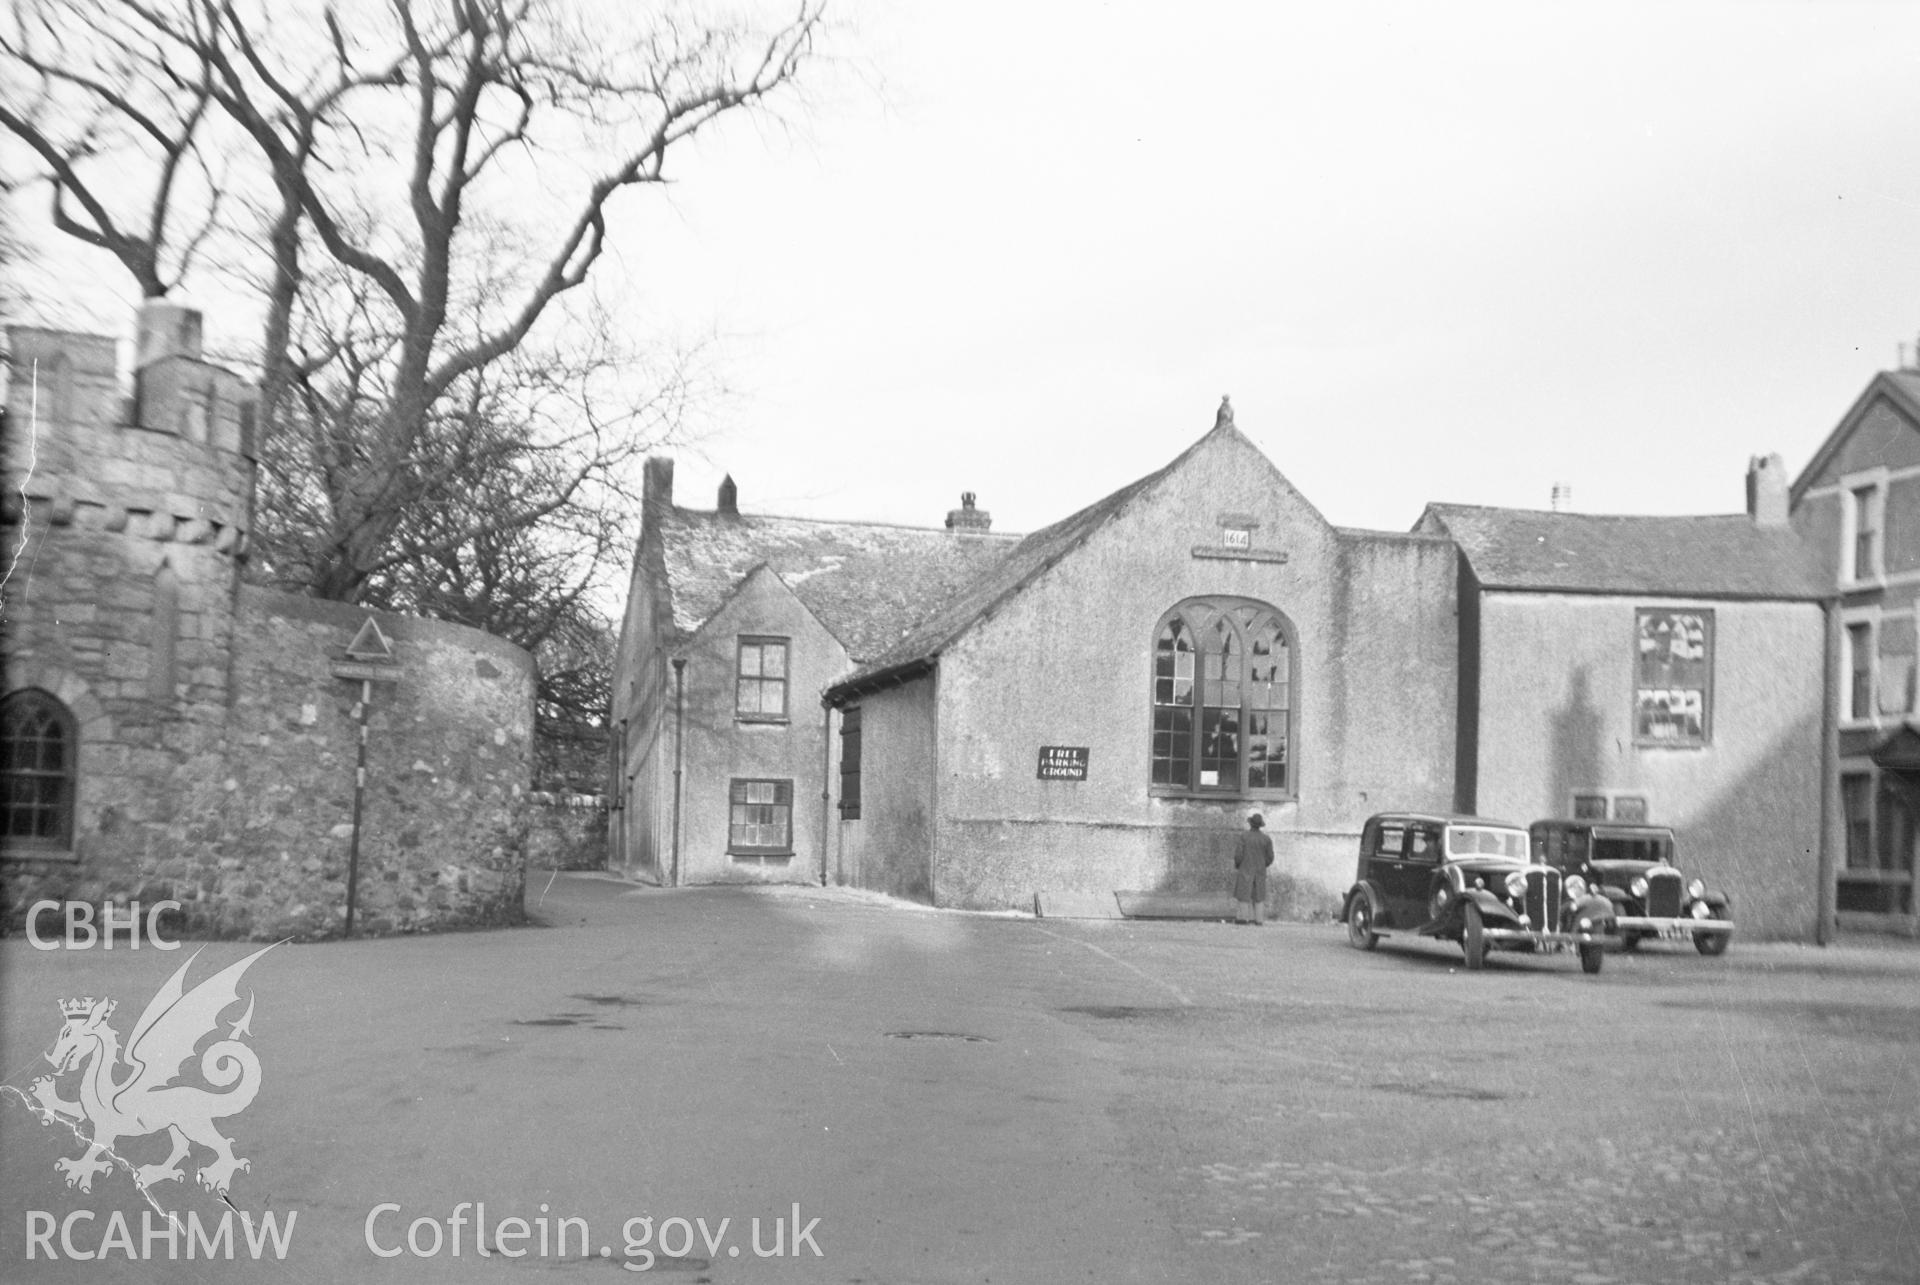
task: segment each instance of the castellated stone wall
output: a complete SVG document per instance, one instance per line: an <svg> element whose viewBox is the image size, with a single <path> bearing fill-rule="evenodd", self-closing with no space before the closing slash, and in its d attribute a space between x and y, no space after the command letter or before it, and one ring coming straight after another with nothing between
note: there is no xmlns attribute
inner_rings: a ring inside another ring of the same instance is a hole
<svg viewBox="0 0 1920 1285"><path fill-rule="evenodd" d="M253 481L251 389L234 374L200 360L197 315L170 305L151 305L142 322L131 392L117 377L113 340L32 328L9 330L2 563L12 566L0 595L5 697L34 692L59 704L71 755L66 837L0 844L0 931L17 931L29 905L44 899L108 902L179 900L188 932L263 938L334 936L344 924L361 686L331 673L369 612L241 585ZM489 635L451 625L380 614L399 680L375 685L369 712L356 931L385 932L512 921L521 912L525 796L531 783L534 669L527 653Z"/></svg>

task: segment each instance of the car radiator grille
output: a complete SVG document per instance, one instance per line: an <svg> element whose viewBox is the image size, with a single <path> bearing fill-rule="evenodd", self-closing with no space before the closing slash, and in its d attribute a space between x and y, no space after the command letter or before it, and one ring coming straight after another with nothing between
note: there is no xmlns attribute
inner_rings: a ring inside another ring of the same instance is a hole
<svg viewBox="0 0 1920 1285"><path fill-rule="evenodd" d="M1649 871L1647 876L1648 888L1646 899L1646 916L1657 918L1679 917L1681 911L1683 876L1676 870L1656 870Z"/></svg>
<svg viewBox="0 0 1920 1285"><path fill-rule="evenodd" d="M1526 876L1525 910L1530 924L1545 931L1558 932L1561 925L1561 873L1555 869L1535 867L1528 870Z"/></svg>

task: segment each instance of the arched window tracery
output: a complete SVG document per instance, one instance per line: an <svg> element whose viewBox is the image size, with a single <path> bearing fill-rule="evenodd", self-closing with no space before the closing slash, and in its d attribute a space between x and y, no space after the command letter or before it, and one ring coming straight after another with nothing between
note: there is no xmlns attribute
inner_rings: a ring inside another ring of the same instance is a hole
<svg viewBox="0 0 1920 1285"><path fill-rule="evenodd" d="M1156 792L1172 794L1283 797L1294 793L1293 730L1294 649L1291 628L1283 614L1267 604L1243 598L1208 597L1185 600L1167 613L1157 625L1153 650L1151 784Z"/></svg>

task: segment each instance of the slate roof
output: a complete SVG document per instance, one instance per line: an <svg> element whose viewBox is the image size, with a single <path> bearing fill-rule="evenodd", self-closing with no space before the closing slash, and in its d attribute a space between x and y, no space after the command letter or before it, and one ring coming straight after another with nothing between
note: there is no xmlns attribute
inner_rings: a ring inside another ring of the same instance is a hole
<svg viewBox="0 0 1920 1285"><path fill-rule="evenodd" d="M766 564L841 643L857 663L890 647L912 626L1007 554L1020 539L1016 534L956 534L943 529L703 511L668 506L658 519L674 627L684 635L698 630L755 567Z"/></svg>
<svg viewBox="0 0 1920 1285"><path fill-rule="evenodd" d="M893 676L905 677L924 671L945 648L976 622L986 617L1082 543L1132 499L1179 466L1209 438L1210 432L1160 469L1125 486L1064 519L1025 537L1018 545L885 652L878 655L829 688L829 696L853 694L886 684Z"/></svg>
<svg viewBox="0 0 1920 1285"><path fill-rule="evenodd" d="M1571 592L1749 599L1817 600L1830 595L1815 551L1790 527L1759 527L1746 514L1695 516L1598 515L1430 503L1419 525L1433 524L1456 541L1481 583L1488 588Z"/></svg>

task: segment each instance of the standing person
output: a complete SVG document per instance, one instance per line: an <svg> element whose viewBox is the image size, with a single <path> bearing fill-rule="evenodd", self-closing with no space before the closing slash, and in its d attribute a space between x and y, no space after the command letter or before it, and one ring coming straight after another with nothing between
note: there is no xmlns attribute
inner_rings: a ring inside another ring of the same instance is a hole
<svg viewBox="0 0 1920 1285"><path fill-rule="evenodd" d="M1264 816L1258 812L1251 812L1247 818L1249 829L1238 837L1234 860L1235 869L1234 896L1236 903L1235 922L1256 925L1261 924L1267 893L1267 871L1274 859L1272 839L1264 833Z"/></svg>

